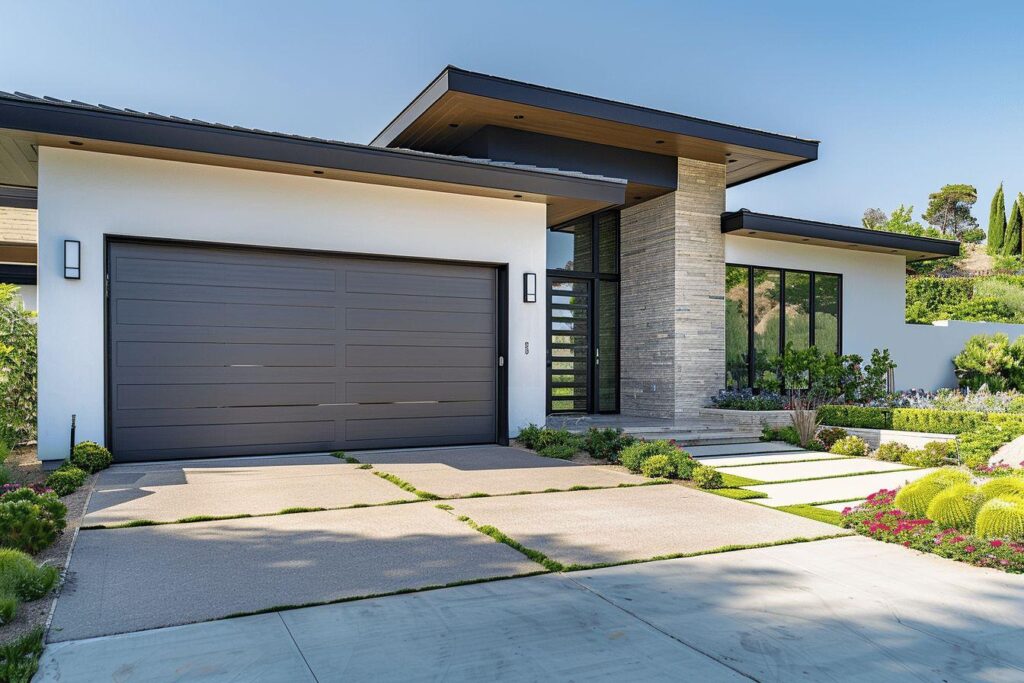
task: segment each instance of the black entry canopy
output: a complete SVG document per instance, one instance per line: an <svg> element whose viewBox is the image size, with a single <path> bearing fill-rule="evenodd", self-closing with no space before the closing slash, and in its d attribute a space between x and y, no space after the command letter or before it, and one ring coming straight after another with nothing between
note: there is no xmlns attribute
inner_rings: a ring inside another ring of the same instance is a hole
<svg viewBox="0 0 1024 683"><path fill-rule="evenodd" d="M723 233L755 238L802 243L845 249L905 255L908 262L934 259L960 255L960 245L958 241L915 236L876 230L752 212L744 208L738 211L722 213L721 228Z"/></svg>

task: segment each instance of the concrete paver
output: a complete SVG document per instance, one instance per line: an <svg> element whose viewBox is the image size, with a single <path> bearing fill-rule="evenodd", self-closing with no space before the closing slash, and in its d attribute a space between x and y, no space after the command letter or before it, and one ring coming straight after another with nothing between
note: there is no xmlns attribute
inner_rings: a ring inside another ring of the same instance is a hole
<svg viewBox="0 0 1024 683"><path fill-rule="evenodd" d="M480 525L492 525L525 546L542 552L552 559L566 565L629 561L671 554L705 551L728 545L770 542L799 537L813 537L844 532L834 526L676 485L633 488L449 501L457 515L466 515Z"/></svg>
<svg viewBox="0 0 1024 683"><path fill-rule="evenodd" d="M495 446L478 447L371 452L354 453L362 461L371 463L380 471L393 474L421 489L443 497L466 496L475 493L498 495L528 491L537 492L549 489L568 489L575 486L607 487L648 482L647 478L599 466L579 465L556 459L542 457L526 450Z"/></svg>
<svg viewBox="0 0 1024 683"><path fill-rule="evenodd" d="M79 534L69 567L69 581L58 598L50 640L67 640L186 623L285 605L293 605L537 571L540 567L512 549L477 532L429 502L411 504L211 522L86 531Z"/></svg>
<svg viewBox="0 0 1024 683"><path fill-rule="evenodd" d="M768 484L745 487L749 489L767 493L769 497L756 500L760 504L774 507L786 505L862 498L883 488L894 489L934 471L934 468L913 470L904 470L868 475L817 480L784 484Z"/></svg>
<svg viewBox="0 0 1024 683"><path fill-rule="evenodd" d="M776 452L748 455L702 456L697 458L701 463L715 467L727 467L766 464L782 464L795 461L820 460L831 460L840 459L844 456L837 456L833 454L821 452L796 450L792 451Z"/></svg>
<svg viewBox="0 0 1024 683"><path fill-rule="evenodd" d="M830 460L781 464L770 464L748 465L728 468L725 472L768 482L818 477L840 476L863 472L882 472L912 469L902 464L875 460L866 458L849 458L842 460Z"/></svg>
<svg viewBox="0 0 1024 683"><path fill-rule="evenodd" d="M687 447L685 450L695 457L737 455L745 455L763 453L792 452L804 452L803 450L783 442L768 442L752 441L747 443L704 445Z"/></svg>
<svg viewBox="0 0 1024 683"><path fill-rule="evenodd" d="M113 524L134 520L169 521L200 515L270 514L292 507L312 507L335 508L361 504L377 504L399 500L415 500L416 496L352 464L346 464L328 456L325 462L308 462L300 464L285 458L273 459L265 463L244 461L194 467L189 463L181 463L176 466L117 466L100 474L84 520L84 525Z"/></svg>

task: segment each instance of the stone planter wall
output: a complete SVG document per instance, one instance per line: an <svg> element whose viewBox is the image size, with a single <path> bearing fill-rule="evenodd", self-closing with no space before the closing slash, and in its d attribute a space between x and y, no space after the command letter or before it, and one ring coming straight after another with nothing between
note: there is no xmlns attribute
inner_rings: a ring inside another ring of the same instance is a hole
<svg viewBox="0 0 1024 683"><path fill-rule="evenodd" d="M728 423L739 427L760 429L765 425L776 428L792 425L792 411L786 410L764 411L753 411L715 408L701 408L699 412L701 417L721 418Z"/></svg>

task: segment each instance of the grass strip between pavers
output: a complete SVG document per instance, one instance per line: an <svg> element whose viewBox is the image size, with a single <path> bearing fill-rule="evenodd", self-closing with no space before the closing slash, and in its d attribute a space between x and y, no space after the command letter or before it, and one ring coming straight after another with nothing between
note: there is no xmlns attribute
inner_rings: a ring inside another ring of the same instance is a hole
<svg viewBox="0 0 1024 683"><path fill-rule="evenodd" d="M717 464L709 465L717 469L724 469L745 467L752 466L761 466L804 463L809 462L824 462L840 460L848 460L852 456L838 456L827 458L809 458L793 460L765 462L737 464L732 465L724 464Z"/></svg>
<svg viewBox="0 0 1024 683"><path fill-rule="evenodd" d="M828 524L840 526L843 517L841 513L837 511L821 508L805 504L795 504L771 508L778 510Z"/></svg>
<svg viewBox="0 0 1024 683"><path fill-rule="evenodd" d="M429 492L418 489L413 485L397 476L386 472L378 471L374 471L373 474L381 478L394 484L400 488L414 494L418 497L427 500L439 500L441 497Z"/></svg>
<svg viewBox="0 0 1024 683"><path fill-rule="evenodd" d="M865 500L867 496L857 496L859 497L854 497L842 499L837 499L805 503L805 505L814 506L821 506L831 504L857 502Z"/></svg>
<svg viewBox="0 0 1024 683"><path fill-rule="evenodd" d="M737 500L746 500L762 498L767 498L768 494L758 491L741 488L731 488L730 487L715 489L700 489L702 490L720 496Z"/></svg>
<svg viewBox="0 0 1024 683"><path fill-rule="evenodd" d="M764 481L724 472L719 472L722 478L723 486L725 488L738 488L748 486L753 486L768 483Z"/></svg>
<svg viewBox="0 0 1024 683"><path fill-rule="evenodd" d="M529 548L508 536L492 525L479 525L468 516L462 515L457 518L477 531L489 536L496 541L504 544L523 554L531 560L543 566L549 571L558 572L563 570L563 565L551 559L543 553L537 550Z"/></svg>
<svg viewBox="0 0 1024 683"><path fill-rule="evenodd" d="M875 471L868 471L822 476L773 481L766 481L760 482L755 485L769 485L795 483L810 481L815 481L879 474L890 474L900 472L908 472L929 468L917 467L908 467L903 469ZM746 484L743 486L753 486L756 484Z"/></svg>

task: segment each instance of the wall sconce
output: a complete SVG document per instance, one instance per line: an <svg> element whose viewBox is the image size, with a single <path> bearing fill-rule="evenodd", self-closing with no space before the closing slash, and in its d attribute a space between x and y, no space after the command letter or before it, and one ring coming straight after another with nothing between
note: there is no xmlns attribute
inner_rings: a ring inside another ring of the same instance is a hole
<svg viewBox="0 0 1024 683"><path fill-rule="evenodd" d="M64 279L80 279L81 269L81 248L80 241L74 240L64 240Z"/></svg>
<svg viewBox="0 0 1024 683"><path fill-rule="evenodd" d="M526 303L536 303L537 299L537 277L535 273L524 273L523 278L523 301Z"/></svg>

